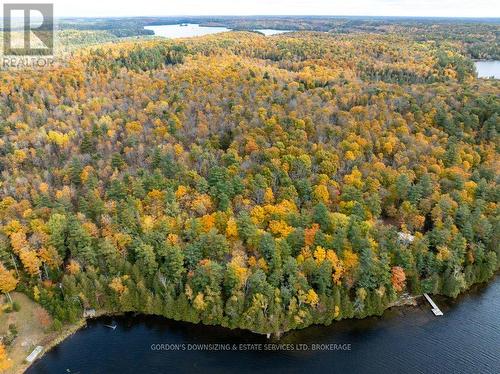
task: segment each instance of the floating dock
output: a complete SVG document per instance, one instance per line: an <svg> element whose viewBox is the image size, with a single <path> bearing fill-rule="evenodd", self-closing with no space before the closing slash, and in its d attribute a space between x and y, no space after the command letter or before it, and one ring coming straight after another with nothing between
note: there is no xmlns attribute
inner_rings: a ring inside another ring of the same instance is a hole
<svg viewBox="0 0 500 374"><path fill-rule="evenodd" d="M432 307L432 312L433 312L435 316L442 316L443 314L443 313L430 297L427 293L424 293L424 296L429 303Z"/></svg>

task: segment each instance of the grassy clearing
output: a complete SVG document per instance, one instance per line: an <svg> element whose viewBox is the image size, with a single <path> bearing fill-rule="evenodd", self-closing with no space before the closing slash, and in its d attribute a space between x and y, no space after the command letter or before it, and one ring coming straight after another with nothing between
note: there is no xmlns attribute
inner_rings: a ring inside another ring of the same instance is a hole
<svg viewBox="0 0 500 374"><path fill-rule="evenodd" d="M8 326L14 326L17 331L16 337L7 348L8 356L13 360L13 366L9 372L16 373L23 373L29 365L24 361L37 345L43 346L45 352L71 334L84 324L83 320L77 324L63 327L60 332L51 331L52 319L46 311L40 306L23 294L19 293L12 293L12 298L20 307L19 311L5 312L4 309L9 305L6 297L0 298L0 335L5 339L12 335Z"/></svg>

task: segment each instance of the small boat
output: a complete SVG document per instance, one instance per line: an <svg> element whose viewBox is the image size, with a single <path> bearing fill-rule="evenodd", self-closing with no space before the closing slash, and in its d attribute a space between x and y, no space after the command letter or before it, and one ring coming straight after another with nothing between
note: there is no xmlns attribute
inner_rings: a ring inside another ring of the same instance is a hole
<svg viewBox="0 0 500 374"><path fill-rule="evenodd" d="M184 23L180 24L180 27L186 27L189 25L187 23Z"/></svg>
<svg viewBox="0 0 500 374"><path fill-rule="evenodd" d="M104 325L104 326L114 330L117 328L117 325Z"/></svg>

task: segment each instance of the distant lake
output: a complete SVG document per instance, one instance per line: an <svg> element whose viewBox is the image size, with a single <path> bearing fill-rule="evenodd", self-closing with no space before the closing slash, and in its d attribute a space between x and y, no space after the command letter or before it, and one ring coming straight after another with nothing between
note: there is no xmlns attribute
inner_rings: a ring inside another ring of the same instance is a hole
<svg viewBox="0 0 500 374"><path fill-rule="evenodd" d="M230 330L215 326L205 326L173 321L159 317L138 316L106 317L91 321L81 330L48 353L27 370L26 374L88 373L99 374L118 373L122 374L177 373L310 373L489 373L500 373L500 276L487 285L477 286L455 300L439 297L432 297L445 315L435 318L426 302L421 300L418 307L393 308L380 317L335 322L330 326L316 326L288 333L278 342L246 331ZM287 346L274 350L249 350L240 348L240 344L270 344L307 344L290 351ZM116 330L106 328L107 324L117 324ZM328 344L336 344L345 349L331 348ZM200 344L219 344L204 348Z"/></svg>
<svg viewBox="0 0 500 374"><path fill-rule="evenodd" d="M267 29L256 29L255 31L259 32L267 36L275 35L280 34L286 33L288 32L292 32L292 30L285 30Z"/></svg>
<svg viewBox="0 0 500 374"><path fill-rule="evenodd" d="M476 61L475 64L479 79L480 78L488 78L493 77L496 79L500 79L500 61L488 61L484 60L486 61Z"/></svg>
<svg viewBox="0 0 500 374"><path fill-rule="evenodd" d="M145 29L154 31L155 35L164 37L169 38L182 38L200 36L219 33L224 32L231 31L231 29L224 27L209 27L201 26L198 24L183 24L182 27L179 23L175 25L167 25L149 26L145 26ZM289 32L289 30L260 29L259 29L257 31L262 33L267 36Z"/></svg>
<svg viewBox="0 0 500 374"><path fill-rule="evenodd" d="M184 26L177 24L175 25L167 25L149 26L145 26L145 29L154 31L155 35L170 38L182 38L200 36L219 33L224 32L231 31L230 29L223 27L205 27L198 24L187 24Z"/></svg>

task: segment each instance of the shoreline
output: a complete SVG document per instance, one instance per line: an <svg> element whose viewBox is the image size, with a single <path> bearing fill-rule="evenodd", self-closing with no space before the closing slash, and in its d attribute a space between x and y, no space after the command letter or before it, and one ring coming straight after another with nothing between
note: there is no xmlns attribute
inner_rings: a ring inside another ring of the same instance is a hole
<svg viewBox="0 0 500 374"><path fill-rule="evenodd" d="M82 319L74 324L69 325L65 326L61 332L52 334L56 334L54 338L50 339L48 345L44 346L42 351L33 362L29 363L24 360L20 367L14 369L14 374L21 374L25 372L32 364L42 358L46 353L50 351L58 345L77 332L82 328L86 326L88 320ZM49 335L44 338L48 338Z"/></svg>
<svg viewBox="0 0 500 374"><path fill-rule="evenodd" d="M41 359L46 354L69 338L76 333L87 326L87 321L94 319L107 316L120 315L124 313L115 313L104 311L102 311L97 313L95 317L89 318L82 318L73 324L68 324L63 327L60 332L50 332L42 339L41 344L45 339L49 340L47 344L43 345L43 349L42 351L33 362L29 363L25 361L17 368L13 366L14 374L21 374L25 373L28 368L34 363Z"/></svg>
<svg viewBox="0 0 500 374"><path fill-rule="evenodd" d="M19 368L14 368L13 374L23 374L31 365L44 357L50 351L83 328L87 326L87 321L104 317L119 316L124 315L128 312L120 312L98 311L94 317L84 318L80 319L77 323L70 325L64 330L54 336L44 348L41 354L31 363L24 362ZM418 307L419 304L417 300L424 296L422 295L408 295L387 306L384 312L394 308L400 309ZM476 287L482 285L489 285L500 273L496 272L487 282L476 283L459 294L455 299L451 298L449 299L455 300L460 297L471 291ZM285 331L281 331L277 334L273 333L271 334L261 333L249 330L245 330L257 335L272 337L279 339L285 334L294 330ZM303 330L313 326L319 326L322 324L313 324L301 329L296 330ZM167 317L160 315L150 315L168 319ZM141 313L133 312L129 312L141 315L147 315ZM219 325L219 327L228 329L230 328ZM362 319L370 318L375 316L368 316ZM47 338L51 335L49 334L44 338ZM195 326L199 324L192 324Z"/></svg>
<svg viewBox="0 0 500 374"><path fill-rule="evenodd" d="M29 363L25 362L19 367L14 369L14 374L23 374L33 364L44 357L44 355L48 353L80 330L87 326L88 321L98 319L102 317L121 316L129 312L120 312L98 311L94 317L82 318L74 324L66 325L60 332L56 333L52 332L47 334L43 339L48 339L51 334L55 334L53 338L50 338L48 343L44 346L42 351L33 362ZM417 307L417 299L421 297L421 295L406 297L395 302L388 306L386 310L393 308L413 307ZM268 339L273 337L279 340L283 335L293 330L284 331L280 331L277 333L262 333L250 330L245 330L254 334L268 337ZM147 316L156 316L171 320L173 319L160 315L151 314ZM129 313L136 313L140 315L147 315L141 313L133 312ZM221 328L231 329L230 328L220 325ZM314 324L303 328L305 329L314 325Z"/></svg>

